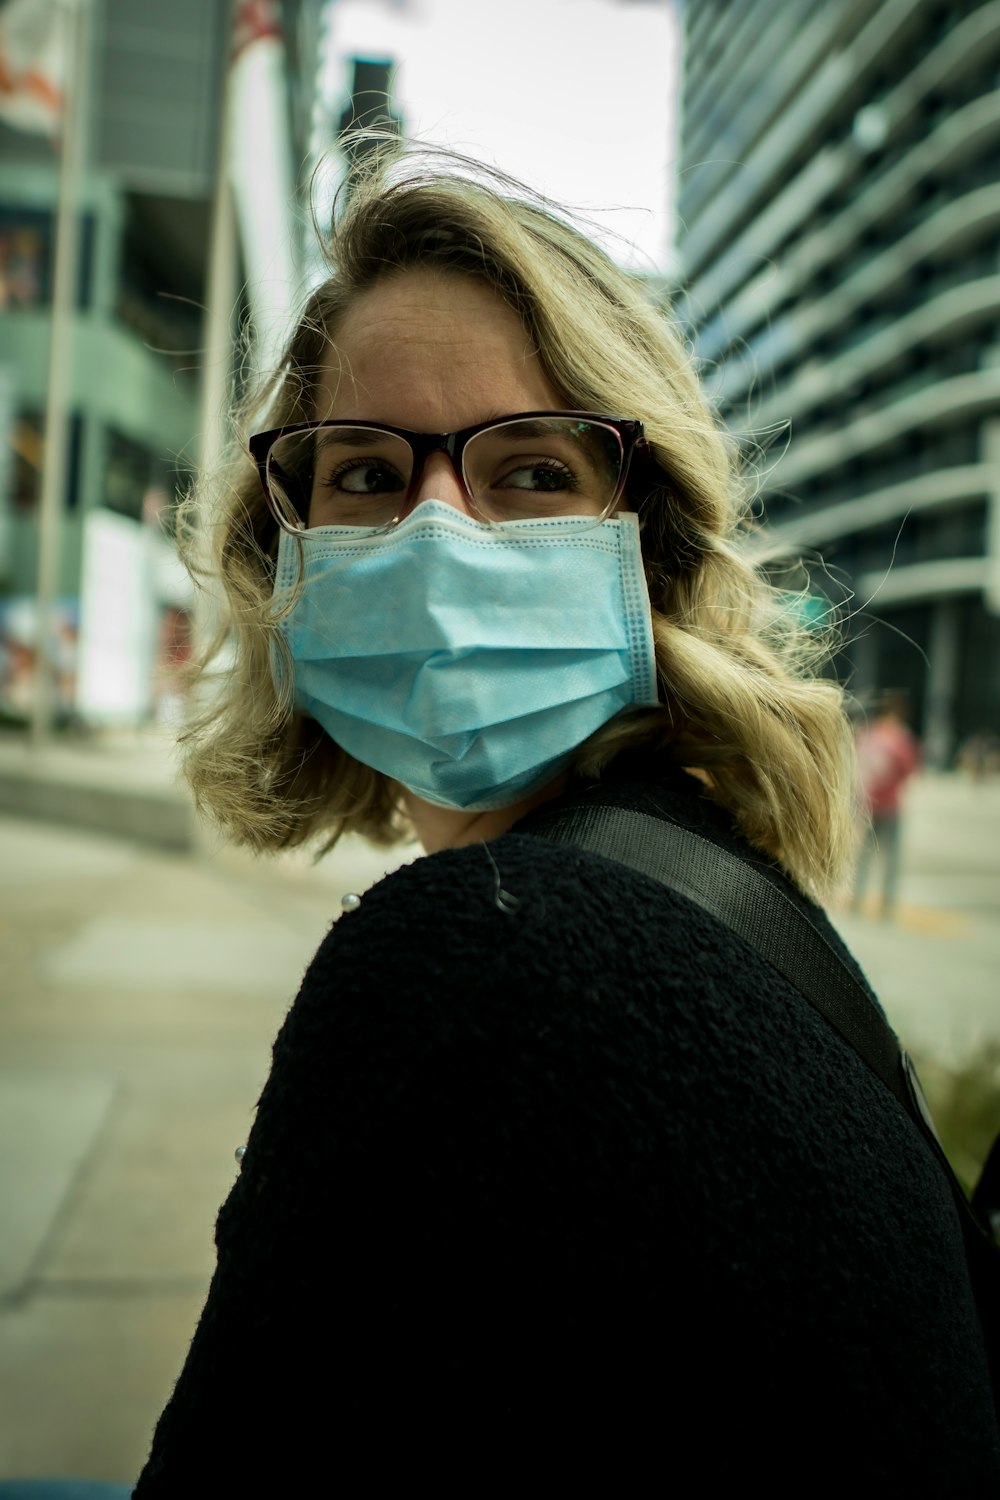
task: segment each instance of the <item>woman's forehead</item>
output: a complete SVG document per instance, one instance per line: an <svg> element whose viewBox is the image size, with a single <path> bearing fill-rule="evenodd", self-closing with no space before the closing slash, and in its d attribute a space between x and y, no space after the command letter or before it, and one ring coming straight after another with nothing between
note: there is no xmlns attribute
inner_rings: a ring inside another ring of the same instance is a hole
<svg viewBox="0 0 1000 1500"><path fill-rule="evenodd" d="M489 418L494 414L564 405L551 383L520 318L486 282L462 274L420 270L395 273L359 296L342 319L329 348L327 367L318 393L317 417L364 417L429 431L449 430Z"/></svg>
<svg viewBox="0 0 1000 1500"><path fill-rule="evenodd" d="M520 319L488 282L464 273L431 268L414 268L390 273L354 298L340 321L335 337L338 345L374 335L405 341L430 337L446 340L457 332L478 330L487 337L501 327L523 331Z"/></svg>

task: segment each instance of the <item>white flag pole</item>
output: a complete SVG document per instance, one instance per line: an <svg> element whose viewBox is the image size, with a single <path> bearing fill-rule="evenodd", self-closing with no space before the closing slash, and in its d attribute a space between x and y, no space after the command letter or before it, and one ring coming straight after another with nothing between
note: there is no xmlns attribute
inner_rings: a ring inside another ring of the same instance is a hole
<svg viewBox="0 0 1000 1500"><path fill-rule="evenodd" d="M203 323L203 365L200 397L198 465L201 475L212 473L219 465L226 441L225 422L232 395L234 339L233 319L238 291L238 252L235 208L231 180L232 124L231 49L236 0L230 0L225 71L220 83L217 150L210 224L208 260ZM218 618L218 604L213 585L209 581L195 592L194 623L195 647L200 651L206 647L214 635ZM205 517L199 516L196 544L200 563L207 564L210 544Z"/></svg>
<svg viewBox="0 0 1000 1500"><path fill-rule="evenodd" d="M240 247L248 276L257 370L266 369L274 362L283 339L296 276L288 226L292 200L291 153L282 95L284 57L277 6L230 0L231 51L222 92L216 172L212 210L204 330L204 359L200 417L200 470L211 475L222 457L233 381L233 317L239 286ZM195 615L195 638L200 649L212 639L219 615L215 590L201 589L198 594ZM198 543L203 562L208 541L203 531Z"/></svg>
<svg viewBox="0 0 1000 1500"><path fill-rule="evenodd" d="M199 461L202 469L210 470L218 464L224 444L224 422L232 391L234 333L233 320L238 291L238 254L235 205L231 176L233 128L232 50L237 0L229 0L224 77L220 81L218 129L203 326L204 358L200 410L200 442Z"/></svg>
<svg viewBox="0 0 1000 1500"><path fill-rule="evenodd" d="M50 737L53 719L55 694L55 666L52 655L53 612L58 590L62 524L67 475L68 426L73 336L79 268L79 211L86 128L86 98L89 64L89 0L62 0L67 62L55 241L56 245L51 314L50 352L39 519L39 541L36 594L36 661L30 731L31 744L38 749Z"/></svg>

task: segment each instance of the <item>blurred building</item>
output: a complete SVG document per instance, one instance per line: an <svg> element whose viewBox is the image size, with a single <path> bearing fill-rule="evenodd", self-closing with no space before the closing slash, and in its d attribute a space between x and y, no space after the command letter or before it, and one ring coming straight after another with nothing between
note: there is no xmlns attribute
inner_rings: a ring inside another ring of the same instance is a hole
<svg viewBox="0 0 1000 1500"><path fill-rule="evenodd" d="M889 686L907 689L932 762L948 763L959 741L981 728L1000 729L1000 5L993 0L831 0L817 7L794 0L687 0L685 26L678 221L684 292L678 303L724 416L760 463L762 507L772 535L761 554L779 575L794 556L822 554L831 576L811 568L812 586L854 600L843 674L861 699Z"/></svg>
<svg viewBox="0 0 1000 1500"><path fill-rule="evenodd" d="M66 527L61 590L76 591L82 517L95 504L139 520L149 491L170 491L192 458L210 201L215 165L219 86L224 60L223 0L176 0L167 8L152 0L104 0L93 6L90 153L83 186L72 378L70 459L65 500ZM0 123L0 357L6 435L12 450L4 495L7 525L0 577L7 588L33 588L42 434L46 395L59 162L53 141Z"/></svg>
<svg viewBox="0 0 1000 1500"><path fill-rule="evenodd" d="M89 604L101 606L101 631L120 637L119 683L110 685L111 718L139 719L154 707L157 652L177 656L189 590L158 525L198 460L199 404L211 200L216 171L220 101L230 41L229 0L89 0L89 44L84 86L87 120L83 176L78 195L79 257L71 343L68 462L61 514L57 621L67 675L59 707L73 709L72 639ZM8 117L0 121L0 628L7 675L37 648L34 612L60 165L58 137ZM43 54L57 98L72 60L59 54L59 30ZM29 687L7 680L4 711L23 716ZM33 7L40 27L59 9L44 2ZM87 560L87 535L101 536L95 567ZM85 599L87 577L97 598ZM136 678L122 697L124 677Z"/></svg>

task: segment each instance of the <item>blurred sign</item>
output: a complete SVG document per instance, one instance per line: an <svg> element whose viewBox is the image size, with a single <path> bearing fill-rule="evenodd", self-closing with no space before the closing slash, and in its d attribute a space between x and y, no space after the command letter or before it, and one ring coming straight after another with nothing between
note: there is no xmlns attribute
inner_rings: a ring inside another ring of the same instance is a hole
<svg viewBox="0 0 1000 1500"><path fill-rule="evenodd" d="M85 516L81 591L80 632L75 704L77 719L92 727L135 727L150 720L173 721L183 712L184 670L191 656L191 622L193 587L190 577L158 525L158 493L147 494L145 523L99 507Z"/></svg>
<svg viewBox="0 0 1000 1500"><path fill-rule="evenodd" d="M8 0L0 12L0 120L15 129L52 135L56 133L62 116L66 68L67 39L64 21L66 6L58 0Z"/></svg>
<svg viewBox="0 0 1000 1500"><path fill-rule="evenodd" d="M99 508L87 513L84 523L77 703L80 716L91 725L132 726L149 717L158 616L146 530L139 522Z"/></svg>

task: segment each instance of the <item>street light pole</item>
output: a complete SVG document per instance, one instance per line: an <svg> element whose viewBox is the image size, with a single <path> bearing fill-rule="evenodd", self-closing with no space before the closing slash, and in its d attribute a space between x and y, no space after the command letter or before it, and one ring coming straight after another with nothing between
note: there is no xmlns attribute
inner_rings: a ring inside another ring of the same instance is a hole
<svg viewBox="0 0 1000 1500"><path fill-rule="evenodd" d="M53 612L58 590L62 524L68 464L68 409L72 370L72 354L79 260L80 191L85 153L86 105L89 65L89 0L61 0L66 47L66 71L56 229L49 366L39 518L39 541L36 593L36 656L29 736L33 748L41 747L51 734L55 702L55 665L52 654Z"/></svg>
<svg viewBox="0 0 1000 1500"><path fill-rule="evenodd" d="M211 211L203 323L203 356L199 416L198 468L199 480L218 469L227 441L227 412L232 400L234 339L233 322L238 290L238 254L236 216L231 181L232 122L231 51L237 0L230 0L226 10L226 42L220 86L216 158ZM208 570L195 594L193 630L196 653L207 653L216 635L219 617L217 582L211 576L211 520L199 511L196 520L196 536L187 539L193 544L199 566Z"/></svg>

